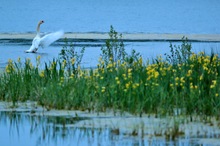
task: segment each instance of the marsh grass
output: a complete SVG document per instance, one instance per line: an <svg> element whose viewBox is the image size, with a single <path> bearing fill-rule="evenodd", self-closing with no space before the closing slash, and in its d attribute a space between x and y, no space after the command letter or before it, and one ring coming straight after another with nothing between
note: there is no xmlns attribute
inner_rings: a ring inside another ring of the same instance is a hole
<svg viewBox="0 0 220 146"><path fill-rule="evenodd" d="M111 27L110 38L106 43L107 47L102 49L103 53L100 59L96 69L81 69L79 65L83 55L84 50L77 54L72 47L72 56L66 46L62 54L62 59L55 59L49 63L45 63L45 68L41 70L38 66L41 64L39 56L37 59L37 65L33 66L28 58L23 64L19 59L16 61L9 60L5 72L0 74L0 99L6 101L13 101L15 106L17 101L36 100L39 104L48 108L65 109L72 109L94 111L105 111L112 108L115 112L119 111L127 111L140 116L144 113L153 113L157 115L175 115L174 109L178 109L178 114L191 115L195 114L200 115L213 115L218 116L220 113L220 100L219 96L220 92L220 58L215 54L208 55L203 52L196 54L191 51L191 46L185 38L181 46L171 47L171 54L167 54L166 58L158 57L154 59L152 63L144 62L140 54L133 52L132 56L127 55L117 33Z"/></svg>
<svg viewBox="0 0 220 146"><path fill-rule="evenodd" d="M63 65L69 75L73 74L77 74L78 68L79 67L83 57L85 49L85 47L80 50L77 50L71 42L69 44L68 39L65 39L65 44L62 49L60 53L59 54L59 60L63 62Z"/></svg>

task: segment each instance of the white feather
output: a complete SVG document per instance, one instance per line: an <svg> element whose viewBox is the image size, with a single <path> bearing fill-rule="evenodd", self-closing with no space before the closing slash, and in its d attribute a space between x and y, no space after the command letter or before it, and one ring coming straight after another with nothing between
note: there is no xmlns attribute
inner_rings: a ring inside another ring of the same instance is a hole
<svg viewBox="0 0 220 146"><path fill-rule="evenodd" d="M58 32L51 33L46 35L41 38L40 39L39 45L44 48L44 47L48 47L49 45L56 41L64 35L64 32L62 31L56 31Z"/></svg>
<svg viewBox="0 0 220 146"><path fill-rule="evenodd" d="M42 37L41 38L40 34L37 34L35 38L34 38L32 42L32 47L31 45L30 49L29 49L24 52L29 53L35 53L38 49L40 47L44 48L49 46L51 44L56 41L64 35L64 32L62 31L56 31L58 32L51 33L46 35Z"/></svg>

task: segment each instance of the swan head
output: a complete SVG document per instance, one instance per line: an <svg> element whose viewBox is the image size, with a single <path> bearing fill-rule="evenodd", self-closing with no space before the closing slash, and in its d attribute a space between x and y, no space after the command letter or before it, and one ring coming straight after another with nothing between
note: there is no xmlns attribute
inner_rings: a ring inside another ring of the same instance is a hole
<svg viewBox="0 0 220 146"><path fill-rule="evenodd" d="M44 22L42 19L40 22L39 20L39 24L45 23Z"/></svg>

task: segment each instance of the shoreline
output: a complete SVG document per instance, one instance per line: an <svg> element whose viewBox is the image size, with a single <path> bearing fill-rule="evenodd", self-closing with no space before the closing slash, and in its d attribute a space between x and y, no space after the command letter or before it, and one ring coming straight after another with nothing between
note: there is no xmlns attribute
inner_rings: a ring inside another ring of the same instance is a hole
<svg viewBox="0 0 220 146"><path fill-rule="evenodd" d="M100 112L98 113L94 111L92 112L76 110L60 110L52 109L48 110L41 106L36 103L38 102L32 101L20 102L16 103L16 107L12 109L12 102L8 102L0 101L0 112L15 112L20 114L22 113L26 115L35 116L63 117L70 118L78 118L83 119L73 124L66 125L66 126L76 128L94 128L100 129L109 128L113 131L118 131L118 135L119 134L130 136L157 137L168 137L173 135L177 136L189 137L187 138L194 137L209 136L213 136L206 140L206 142L211 142L208 140L213 140L210 144L216 144L220 142L218 138L220 134L219 122L215 117L210 117L209 122L203 121L202 117L194 115L195 116L185 116L181 115L173 116L157 117L153 114L145 114L141 117L125 112L120 115L120 111L115 113L111 110L104 112ZM200 141L205 140L203 139L199 139ZM134 131L136 134L134 135Z"/></svg>
<svg viewBox="0 0 220 146"><path fill-rule="evenodd" d="M155 33L122 33L122 39L126 41L181 41L183 37L183 36L187 37L189 41L193 41L212 42L220 42L220 34L171 34L167 33L163 34ZM108 33L76 33L66 32L62 38L62 39L66 38L70 39L87 40L105 40L109 38L109 37ZM37 34L33 33L0 33L0 40L15 39L21 39L32 40L35 36Z"/></svg>

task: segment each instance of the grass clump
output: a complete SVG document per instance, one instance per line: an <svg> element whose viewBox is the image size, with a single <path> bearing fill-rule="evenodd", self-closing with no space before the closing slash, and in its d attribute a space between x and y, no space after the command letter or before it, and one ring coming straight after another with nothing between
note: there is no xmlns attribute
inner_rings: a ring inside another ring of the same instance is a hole
<svg viewBox="0 0 220 146"><path fill-rule="evenodd" d="M0 100L13 101L15 105L17 101L35 100L40 104L49 108L86 110L93 111L105 111L109 108L114 110L127 111L141 116L144 113L168 114L172 116L177 108L180 114L219 115L220 107L220 87L220 60L217 54L206 55L203 51L197 54L191 52L191 46L185 38L181 46L175 47L171 46L171 54L165 54L166 58L158 57L154 59L152 63L144 62L140 54L135 52L131 55L127 54L124 49L123 41L118 38L122 37L116 33L111 26L110 34L110 39L106 41L106 47L102 49L102 54L96 69L81 69L79 66L84 50L77 54L72 47L70 50L64 48L61 53L61 59L45 64L45 68L41 69L37 66L33 66L30 61L26 60L24 64L18 61L9 61L5 73L1 74L0 79ZM40 64L40 57L38 61Z"/></svg>
<svg viewBox="0 0 220 146"><path fill-rule="evenodd" d="M77 74L77 70L80 66L80 64L82 60L85 49L85 47L80 50L76 50L76 49L72 43L69 43L67 39L65 40L66 44L63 47L59 55L59 60L63 62L63 64L69 75L73 74Z"/></svg>
<svg viewBox="0 0 220 146"><path fill-rule="evenodd" d="M102 53L100 55L102 61L103 61L102 65L104 65L104 67L108 66L109 64L116 63L116 65L126 62L131 64L131 66L133 62L138 60L140 56L140 53L138 53L134 50L133 49L131 55L128 55L128 54L125 50L123 41L122 36L122 34L118 34L114 29L112 25L110 28L109 36L109 40L108 38L105 43L105 47L102 47L101 49Z"/></svg>

